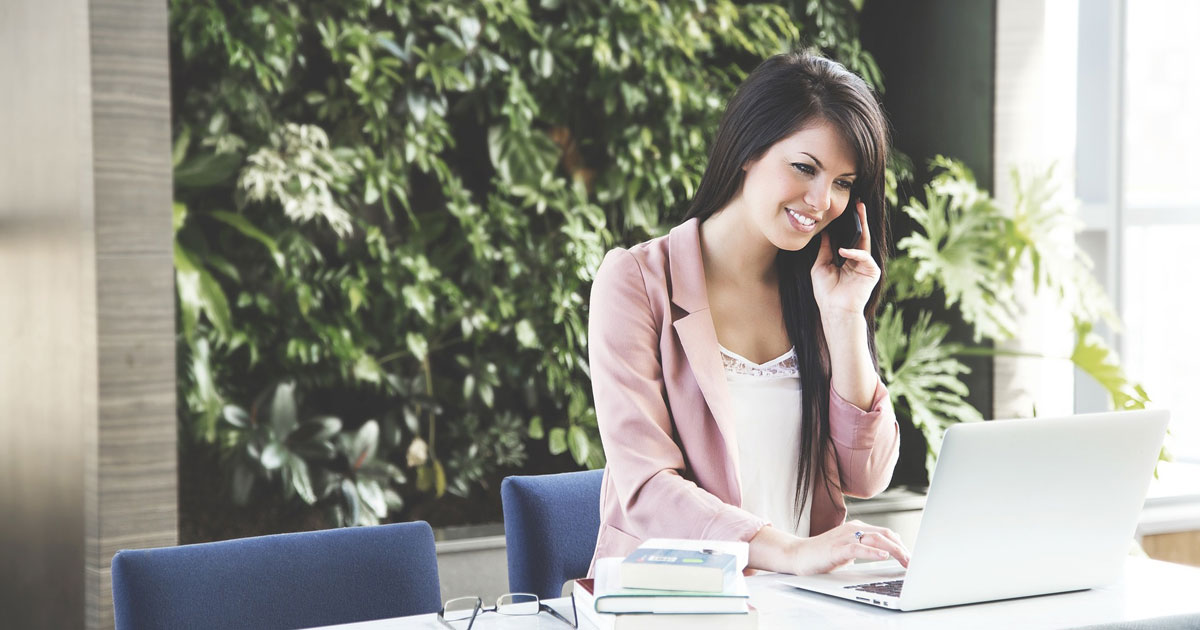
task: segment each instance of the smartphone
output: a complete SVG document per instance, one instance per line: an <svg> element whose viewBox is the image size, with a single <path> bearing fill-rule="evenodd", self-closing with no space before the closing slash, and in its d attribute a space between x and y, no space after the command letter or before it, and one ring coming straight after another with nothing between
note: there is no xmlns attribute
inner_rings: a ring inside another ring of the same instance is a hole
<svg viewBox="0 0 1200 630"><path fill-rule="evenodd" d="M830 234L834 264L838 267L842 267L846 260L839 252L839 248L857 248L863 229L857 208L858 197L852 196L843 213L829 225L828 230Z"/></svg>

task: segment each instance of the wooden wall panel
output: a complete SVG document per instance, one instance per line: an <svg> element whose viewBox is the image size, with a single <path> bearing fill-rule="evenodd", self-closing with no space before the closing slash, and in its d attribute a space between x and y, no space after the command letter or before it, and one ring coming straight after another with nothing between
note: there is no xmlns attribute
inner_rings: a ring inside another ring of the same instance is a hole
<svg viewBox="0 0 1200 630"><path fill-rule="evenodd" d="M89 531L86 604L88 628L112 628L111 568L111 556L123 548L174 545L177 540L177 503L173 271L171 208L170 122L167 3L142 0L90 0L90 25L95 207L98 362L98 413L95 512L88 515L99 526Z"/></svg>

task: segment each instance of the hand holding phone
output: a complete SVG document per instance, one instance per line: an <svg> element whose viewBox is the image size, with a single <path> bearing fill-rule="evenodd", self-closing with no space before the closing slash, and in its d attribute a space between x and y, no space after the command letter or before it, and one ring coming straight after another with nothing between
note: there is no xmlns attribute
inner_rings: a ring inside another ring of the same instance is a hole
<svg viewBox="0 0 1200 630"><path fill-rule="evenodd" d="M839 248L853 249L857 247L862 235L863 227L857 209L858 197L852 196L846 208L839 217L832 222L827 229L829 230L834 264L839 268L843 266L846 260L839 252Z"/></svg>

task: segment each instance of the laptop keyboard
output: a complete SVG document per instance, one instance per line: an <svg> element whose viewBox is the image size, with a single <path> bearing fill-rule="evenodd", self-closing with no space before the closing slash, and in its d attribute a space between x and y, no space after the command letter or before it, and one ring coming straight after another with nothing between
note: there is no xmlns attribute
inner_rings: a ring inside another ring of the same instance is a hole
<svg viewBox="0 0 1200 630"><path fill-rule="evenodd" d="M903 579L847 586L843 588L859 591L888 596L899 597L904 581Z"/></svg>

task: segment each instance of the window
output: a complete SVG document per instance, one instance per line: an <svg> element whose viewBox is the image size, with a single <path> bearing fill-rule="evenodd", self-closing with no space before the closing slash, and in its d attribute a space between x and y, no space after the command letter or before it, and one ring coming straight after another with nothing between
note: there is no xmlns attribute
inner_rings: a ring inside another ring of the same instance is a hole
<svg viewBox="0 0 1200 630"><path fill-rule="evenodd" d="M1200 4L1192 0L1105 0L1079 3L1080 13L1077 192L1084 204L1085 231L1081 241L1097 263L1097 271L1118 306L1125 328L1115 339L1126 372L1145 386L1155 406L1172 410L1170 447L1179 460L1200 463L1200 412L1194 403L1200 384L1200 279L1196 271L1200 240L1200 120L1196 114L1200 93ZM1098 410L1103 404L1102 393L1078 380L1076 407L1081 411Z"/></svg>

